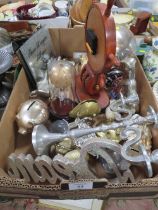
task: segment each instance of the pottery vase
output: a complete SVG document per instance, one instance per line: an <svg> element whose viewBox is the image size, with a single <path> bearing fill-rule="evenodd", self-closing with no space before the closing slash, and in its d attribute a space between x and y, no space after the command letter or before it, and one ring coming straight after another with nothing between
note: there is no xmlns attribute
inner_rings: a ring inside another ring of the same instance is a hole
<svg viewBox="0 0 158 210"><path fill-rule="evenodd" d="M158 79L158 37L154 40L153 41L153 48L148 52L144 55L143 63L143 67L146 75L150 83L153 83L157 81Z"/></svg>

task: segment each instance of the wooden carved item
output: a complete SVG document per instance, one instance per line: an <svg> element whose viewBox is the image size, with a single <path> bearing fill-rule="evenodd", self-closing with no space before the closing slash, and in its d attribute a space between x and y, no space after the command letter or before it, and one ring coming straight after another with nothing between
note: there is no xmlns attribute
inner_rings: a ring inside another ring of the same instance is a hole
<svg viewBox="0 0 158 210"><path fill-rule="evenodd" d="M139 12L137 16L136 24L131 26L130 29L133 33L134 35L138 35L146 31L149 20L151 16L151 13L150 13L146 11L141 11L143 12Z"/></svg>
<svg viewBox="0 0 158 210"><path fill-rule="evenodd" d="M109 103L109 99L107 94L104 89L105 87L105 71L109 70L114 65L120 65L120 63L115 56L116 50L116 32L114 20L112 16L110 15L112 6L113 6L114 0L108 0L108 4L97 3L93 3L89 11L87 18L85 29L85 33L86 41L85 39L86 48L88 59L88 63L84 66L80 75L76 77L76 90L78 98L82 101L91 98L96 99L101 107L102 108L106 108Z"/></svg>
<svg viewBox="0 0 158 210"><path fill-rule="evenodd" d="M108 164L110 168L110 173L112 170L112 174L115 174L117 182L127 182L129 178L134 183L134 178L132 173L129 168L130 164L125 160L121 159L118 163L106 150L110 150L120 157L121 149L122 146L110 140L103 138L93 138L86 142L82 147L80 151L77 150L71 151L71 154L63 156L59 154L54 157L53 160L46 155L40 156L34 159L31 154L27 155L21 154L19 155L11 154L8 159L8 174L13 178L23 178L27 182L42 183L47 182L51 184L55 184L59 181L66 180L89 179L94 179L98 177L96 170L91 168L89 164L89 154L96 157L101 156L106 165ZM105 173L109 171L108 167L105 167ZM113 179L109 180L113 182Z"/></svg>
<svg viewBox="0 0 158 210"><path fill-rule="evenodd" d="M36 183L42 182L41 183L48 181L51 184L55 184L59 178L60 179L61 179L55 172L51 164L52 164L52 159L45 155L38 157L35 159L30 154L26 155L22 154L18 155L15 155L13 152L8 158L8 173L10 177L15 178L22 178L27 182L31 182L32 180Z"/></svg>

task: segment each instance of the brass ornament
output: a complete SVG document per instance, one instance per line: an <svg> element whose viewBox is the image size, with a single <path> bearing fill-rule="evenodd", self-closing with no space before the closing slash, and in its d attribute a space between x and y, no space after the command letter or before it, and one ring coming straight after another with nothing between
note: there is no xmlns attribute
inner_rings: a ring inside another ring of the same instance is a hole
<svg viewBox="0 0 158 210"><path fill-rule="evenodd" d="M115 130L109 130L105 132L97 132L96 134L98 137L105 138L109 139L117 143L119 143L121 141L120 137L120 133L119 129Z"/></svg>
<svg viewBox="0 0 158 210"><path fill-rule="evenodd" d="M73 140L70 138L65 138L64 140L56 145L56 150L55 148L56 154L59 154L64 155L72 150L73 150L74 146Z"/></svg>
<svg viewBox="0 0 158 210"><path fill-rule="evenodd" d="M83 101L76 106L69 114L70 117L74 118L81 117L79 118L88 117L94 116L100 113L101 111L101 109L98 103L96 103L98 102L92 99L88 100Z"/></svg>

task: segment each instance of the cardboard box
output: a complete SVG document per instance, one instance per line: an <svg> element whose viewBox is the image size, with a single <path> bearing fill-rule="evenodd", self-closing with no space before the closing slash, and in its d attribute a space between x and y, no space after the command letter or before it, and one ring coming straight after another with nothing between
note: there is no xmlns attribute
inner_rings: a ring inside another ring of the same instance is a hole
<svg viewBox="0 0 158 210"><path fill-rule="evenodd" d="M31 135L22 136L17 134L17 126L15 120L15 116L17 112L19 105L28 99L29 95L29 86L24 71L22 70L14 88L4 114L0 123L0 145L1 143L0 152L0 195L6 196L41 198L64 199L91 199L96 198L103 199L111 197L115 198L122 197L126 198L139 197L152 197L157 196L157 192L158 180L157 175L158 175L156 166L154 169L155 171L155 178L149 179L140 178L140 179L137 183L117 184L106 184L103 179L91 180L80 180L77 182L92 182L93 189L81 190L69 190L69 182L67 181L58 185L48 185L42 184L40 185L32 183L28 184L22 180L9 178L6 173L7 167L7 158L13 151L17 154L21 153L29 153L34 154L31 142ZM85 50L84 45L84 28L80 27L70 29L51 29L49 30L52 40L54 48L53 49L56 56L60 55L68 57L72 57L73 52L76 51L80 52ZM151 105L158 112L158 106L151 89L150 85L145 76L139 61L137 61L136 70L137 91L139 95L140 101L139 111L141 115L146 115L148 106ZM153 149L158 147L158 130L153 128L152 127L153 139ZM137 177L141 177L141 170L140 170Z"/></svg>

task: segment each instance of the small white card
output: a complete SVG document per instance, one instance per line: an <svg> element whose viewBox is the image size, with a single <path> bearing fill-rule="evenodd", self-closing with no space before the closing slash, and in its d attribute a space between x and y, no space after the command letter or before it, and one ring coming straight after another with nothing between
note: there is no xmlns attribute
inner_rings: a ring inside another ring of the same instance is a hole
<svg viewBox="0 0 158 210"><path fill-rule="evenodd" d="M69 190L79 190L92 189L93 187L93 182L78 182L76 183L69 183Z"/></svg>

